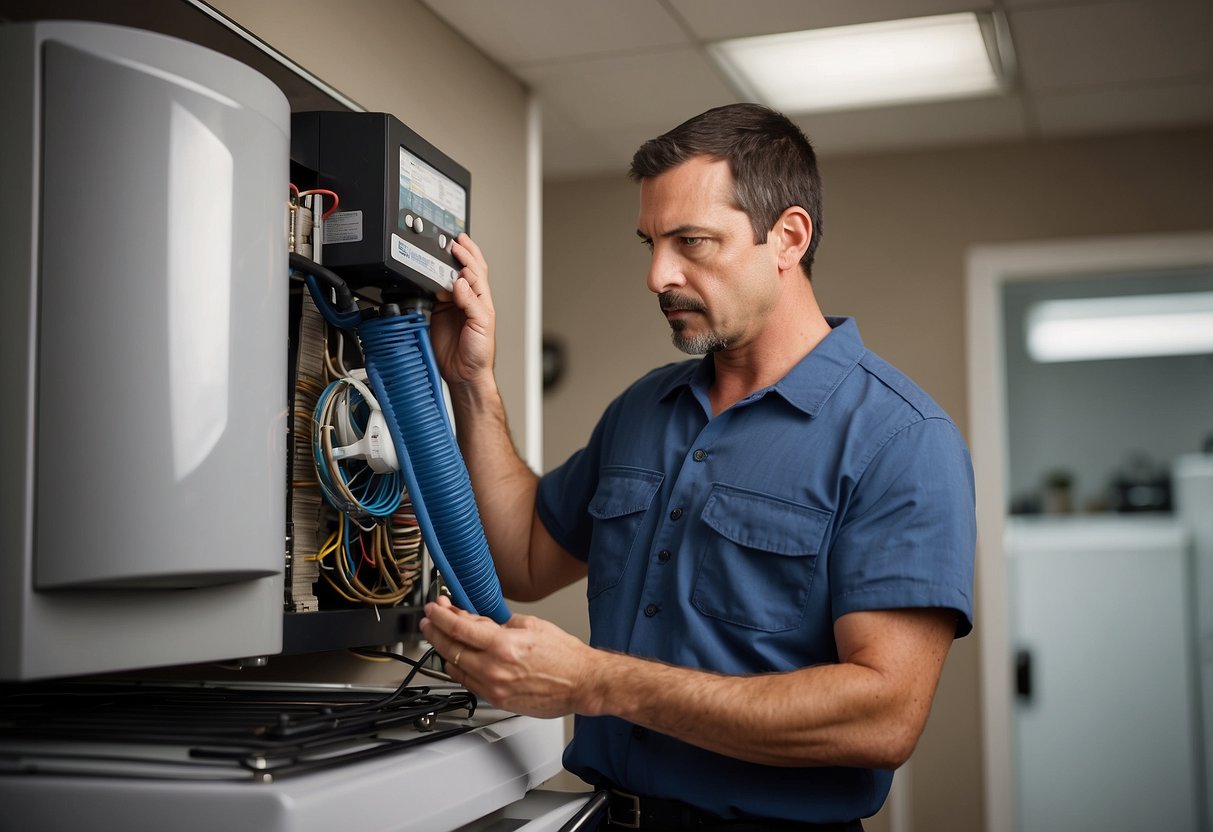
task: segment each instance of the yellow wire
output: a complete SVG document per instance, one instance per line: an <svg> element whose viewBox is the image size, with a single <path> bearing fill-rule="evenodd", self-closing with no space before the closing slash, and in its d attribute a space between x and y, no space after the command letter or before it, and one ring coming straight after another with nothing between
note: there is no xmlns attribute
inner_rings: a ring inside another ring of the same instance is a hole
<svg viewBox="0 0 1213 832"><path fill-rule="evenodd" d="M308 556L305 560L318 561L323 560L326 556L339 548L341 544L343 524L338 522L336 531L330 534L321 548L316 555Z"/></svg>
<svg viewBox="0 0 1213 832"><path fill-rule="evenodd" d="M322 572L321 574L334 590L346 600L352 603L359 603L363 600L349 596L330 578L327 572Z"/></svg>

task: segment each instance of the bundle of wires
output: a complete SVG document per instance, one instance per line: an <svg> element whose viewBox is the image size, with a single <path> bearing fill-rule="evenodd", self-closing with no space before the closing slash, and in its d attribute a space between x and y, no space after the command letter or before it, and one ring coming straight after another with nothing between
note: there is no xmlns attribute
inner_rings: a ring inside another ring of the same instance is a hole
<svg viewBox="0 0 1213 832"><path fill-rule="evenodd" d="M339 421L347 420L346 431L365 432L373 399L363 383L349 375L331 381L317 399L312 422L312 449L318 481L327 501L340 512L335 528L313 558L321 563L323 577L337 593L348 601L382 606L398 604L407 598L421 572L421 535L400 472L375 473L368 462L360 458L339 458L339 449L334 449L334 436L339 435Z"/></svg>
<svg viewBox="0 0 1213 832"><path fill-rule="evenodd" d="M336 528L314 559L324 563L332 554L334 567L322 570L321 574L333 589L347 601L382 606L390 606L403 602L412 591L421 570L419 544L398 548L393 545L392 536L386 524L377 522L365 528L353 522L348 515L341 515Z"/></svg>
<svg viewBox="0 0 1213 832"><path fill-rule="evenodd" d="M361 382L349 376L332 380L318 399L314 413L313 432L313 453L320 485L330 503L341 512L359 519L391 516L400 504L404 488L404 480L399 470L377 475L364 459L338 459L332 441L338 430L338 419L348 418L359 435L365 431L371 408L367 400L372 396Z"/></svg>

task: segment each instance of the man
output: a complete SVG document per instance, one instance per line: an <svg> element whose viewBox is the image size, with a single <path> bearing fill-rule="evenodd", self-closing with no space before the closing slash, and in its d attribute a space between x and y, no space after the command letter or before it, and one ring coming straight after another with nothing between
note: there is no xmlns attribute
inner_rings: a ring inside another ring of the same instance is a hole
<svg viewBox="0 0 1213 832"><path fill-rule="evenodd" d="M967 450L948 416L903 375L864 349L853 320L824 318L815 300L810 271L820 231L820 181L809 141L787 118L752 104L712 109L639 148L631 172L640 183L639 237L652 253L648 279L680 349L706 357L659 368L639 380L610 405L584 449L539 480L514 453L493 375L493 311L484 257L464 235L454 249L465 269L431 324L436 352L451 392L459 436L504 590L513 599L537 599L587 574L592 647L540 619L517 615L503 627L453 608L445 599L428 606L421 630L445 658L452 677L500 707L540 717L577 713L575 737L565 755L565 766L589 782L610 789L613 824L644 828L855 829L884 802L894 770L908 758L923 728L951 639L970 630L974 536L972 476Z"/></svg>

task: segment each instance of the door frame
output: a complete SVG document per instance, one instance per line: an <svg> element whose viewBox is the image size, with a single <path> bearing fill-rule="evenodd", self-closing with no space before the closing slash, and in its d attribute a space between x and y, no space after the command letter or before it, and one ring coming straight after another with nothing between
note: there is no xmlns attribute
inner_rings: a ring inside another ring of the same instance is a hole
<svg viewBox="0 0 1213 832"><path fill-rule="evenodd" d="M1003 325L1001 290L1008 283L1032 280L1100 278L1114 273L1213 265L1213 231L1079 238L975 246L968 252L966 333L969 404L969 438L976 482L978 535L976 605L977 631L981 660L981 694L983 735L985 832L1014 832L1018 829L1013 739L1012 665L1006 592L1007 576L1003 538L1006 522L1008 449Z"/></svg>

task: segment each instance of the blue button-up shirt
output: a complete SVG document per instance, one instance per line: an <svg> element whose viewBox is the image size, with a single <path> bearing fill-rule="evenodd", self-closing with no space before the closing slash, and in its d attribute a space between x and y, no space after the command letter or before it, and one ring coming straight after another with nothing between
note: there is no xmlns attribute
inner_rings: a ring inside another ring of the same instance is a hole
<svg viewBox="0 0 1213 832"><path fill-rule="evenodd" d="M904 375L865 349L853 320L830 318L832 332L782 379L713 416L708 394L715 374L712 356L665 366L642 377L609 406L586 447L541 480L537 502L540 518L558 543L587 562L591 644L673 664L732 674L776 673L839 660L832 626L841 615L860 610L941 607L959 612L958 636L970 631L975 532L973 481L969 455L955 425L937 405ZM772 817L824 822L870 816L882 805L891 783L892 772L844 767L773 767L732 759L610 717L579 718L564 765L591 783L610 783L633 793L679 799L728 817Z"/></svg>

